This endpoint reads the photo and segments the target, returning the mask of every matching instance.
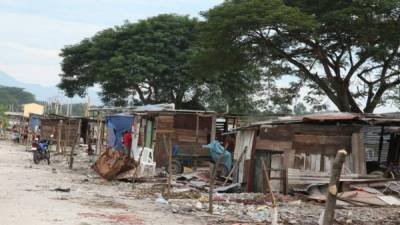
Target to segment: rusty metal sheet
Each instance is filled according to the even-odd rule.
[[[265,126],[260,128],[260,132],[259,135],[260,139],[266,139],[278,141],[286,141],[292,138],[293,136],[292,130],[290,126],[288,125],[278,125],[280,126],[269,127],[265,127]]]
[[[315,114],[304,116],[303,117],[303,121],[305,122],[310,121],[348,121],[359,120],[364,117],[360,114],[350,113],[326,113],[322,114]]]

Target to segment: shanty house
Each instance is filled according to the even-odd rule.
[[[157,167],[164,167],[168,165],[168,159],[169,149],[173,148],[174,159],[173,164],[174,172],[181,172],[182,167],[186,165],[196,167],[198,162],[210,160],[209,150],[201,147],[210,143],[210,141],[218,138],[223,139],[221,134],[237,126],[238,122],[237,116],[221,115],[218,116],[215,112],[189,110],[175,110],[174,104],[161,104],[157,105],[149,105],[124,108],[93,108],[92,112],[97,113],[98,119],[107,114],[106,117],[115,116],[122,112],[126,116],[131,116],[132,121],[125,121],[123,125],[120,124],[118,129],[121,129],[122,133],[127,130],[131,132],[132,136],[132,144],[131,155],[135,160],[139,160],[143,151],[147,152],[151,152],[154,157]],[[122,136],[116,138],[118,144],[122,144]],[[185,165],[176,165],[181,158]],[[115,148],[109,141],[107,146]],[[107,126],[108,134],[110,134],[110,126]]]
[[[136,159],[140,157],[140,150],[144,147],[150,148],[154,150],[154,159],[158,167],[165,167],[168,163],[168,149],[173,148],[180,157],[185,157],[189,160],[193,160],[195,164],[205,158],[209,158],[209,153],[207,149],[202,148],[202,145],[208,144],[210,140],[214,140],[216,135],[216,113],[212,112],[184,110],[163,110],[161,111],[138,111],[134,112],[134,125],[135,129],[132,146],[133,157]],[[182,169],[177,168],[177,172]],[[179,167],[181,165],[174,165]]]
[[[4,114],[7,120],[8,126],[8,128],[19,127],[23,127],[24,125],[24,120],[23,113],[21,112],[5,112]]]
[[[56,115],[51,115],[48,117],[40,117],[40,134],[41,138],[52,140],[54,143],[58,142],[57,145],[62,148],[68,147],[72,147],[72,145],[77,144],[77,133],[83,139],[83,143],[89,144],[98,137],[94,135],[94,131],[97,125],[96,120],[88,118],[82,117],[67,117]]]
[[[269,121],[254,123],[248,126],[237,129],[236,144],[234,155],[234,159],[240,161],[236,181],[242,183],[248,191],[261,192],[264,188],[263,168],[262,161],[266,164],[275,191],[285,192],[297,186],[320,183],[327,183],[332,163],[336,152],[341,149],[345,149],[348,153],[343,170],[343,181],[369,182],[374,179],[367,179],[366,174],[378,169],[380,163],[391,163],[399,165],[400,149],[399,134],[400,120],[395,118],[380,117],[375,115],[364,115],[345,113],[335,113],[331,114],[320,114],[297,117],[287,117]]]

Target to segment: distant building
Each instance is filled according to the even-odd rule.
[[[24,104],[23,107],[23,115],[25,118],[29,118],[30,114],[43,115],[44,113],[44,106],[36,103],[30,103],[28,104]]]
[[[22,112],[5,112],[4,114],[8,121],[8,128],[11,128],[15,126],[15,127],[19,127],[23,125],[24,121],[23,114]]]

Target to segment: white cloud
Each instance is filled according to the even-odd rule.
[[[12,13],[0,13],[0,47],[0,69],[21,81],[41,84],[46,85],[53,85],[59,82],[60,66],[61,59],[59,56],[60,49],[66,45],[78,42],[84,38],[91,36],[102,29],[100,26],[57,20],[44,17]]]
[[[109,27],[121,24],[126,20],[135,21],[163,13],[174,13],[198,16],[199,11],[204,10],[222,2],[221,0],[148,0],[62,0],[58,1],[50,0],[0,0],[0,71],[4,71],[18,80],[24,82],[36,83],[44,85],[53,85],[59,82],[60,66],[61,59],[59,55],[60,49],[67,45],[74,44],[85,38],[93,36],[97,32]]]
[[[21,0],[17,1],[5,0],[0,0],[0,69],[8,73],[20,81],[38,83],[49,85],[59,82],[60,65],[61,59],[58,55],[61,49],[66,45],[74,44],[85,38],[93,36],[97,32],[111,26],[121,24],[126,20],[135,21],[159,14],[175,12],[181,14],[189,14],[196,17],[199,12],[222,2],[222,0],[171,0],[167,1],[161,0],[144,1],[140,0],[122,0],[118,1],[108,0],[72,0],[66,1],[40,0]]]
[[[30,83],[41,84],[45,86],[49,86],[57,84],[59,80],[58,74],[60,74],[60,67],[56,64],[45,65],[39,64],[2,64],[0,61],[0,70],[8,74],[12,74],[14,78],[25,83]]]
[[[9,64],[28,63],[54,64],[54,63],[58,64],[60,60],[59,55],[60,50],[56,49],[50,49],[34,47],[21,44],[14,42],[0,42],[0,52],[4,53],[0,55],[0,62]]]
[[[39,16],[26,14],[10,13],[0,13],[0,42],[8,42],[15,41],[21,44],[30,46],[46,48],[57,49],[62,48],[64,45],[77,42],[86,37],[90,37],[91,36],[104,27],[96,25],[66,21]]]

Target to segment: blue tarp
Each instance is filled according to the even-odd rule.
[[[221,154],[223,154],[224,150],[224,147],[217,141],[215,140],[210,143],[210,144],[201,146],[204,148],[206,148],[210,149],[210,154],[212,158],[215,162],[217,162]],[[225,151],[225,153],[222,159],[221,158],[221,163],[225,165],[226,166],[228,170],[230,170],[232,166],[232,157],[230,152],[229,151]]]
[[[113,148],[114,149],[119,150],[123,150],[123,134],[126,130],[127,131],[131,132],[133,120],[133,116],[132,115],[124,114],[118,114],[114,115],[108,116],[106,118],[106,125],[108,129],[108,146]]]
[[[29,120],[29,124],[28,125],[31,130],[36,132],[40,125],[40,117],[39,115],[35,116],[37,115],[31,115]]]

